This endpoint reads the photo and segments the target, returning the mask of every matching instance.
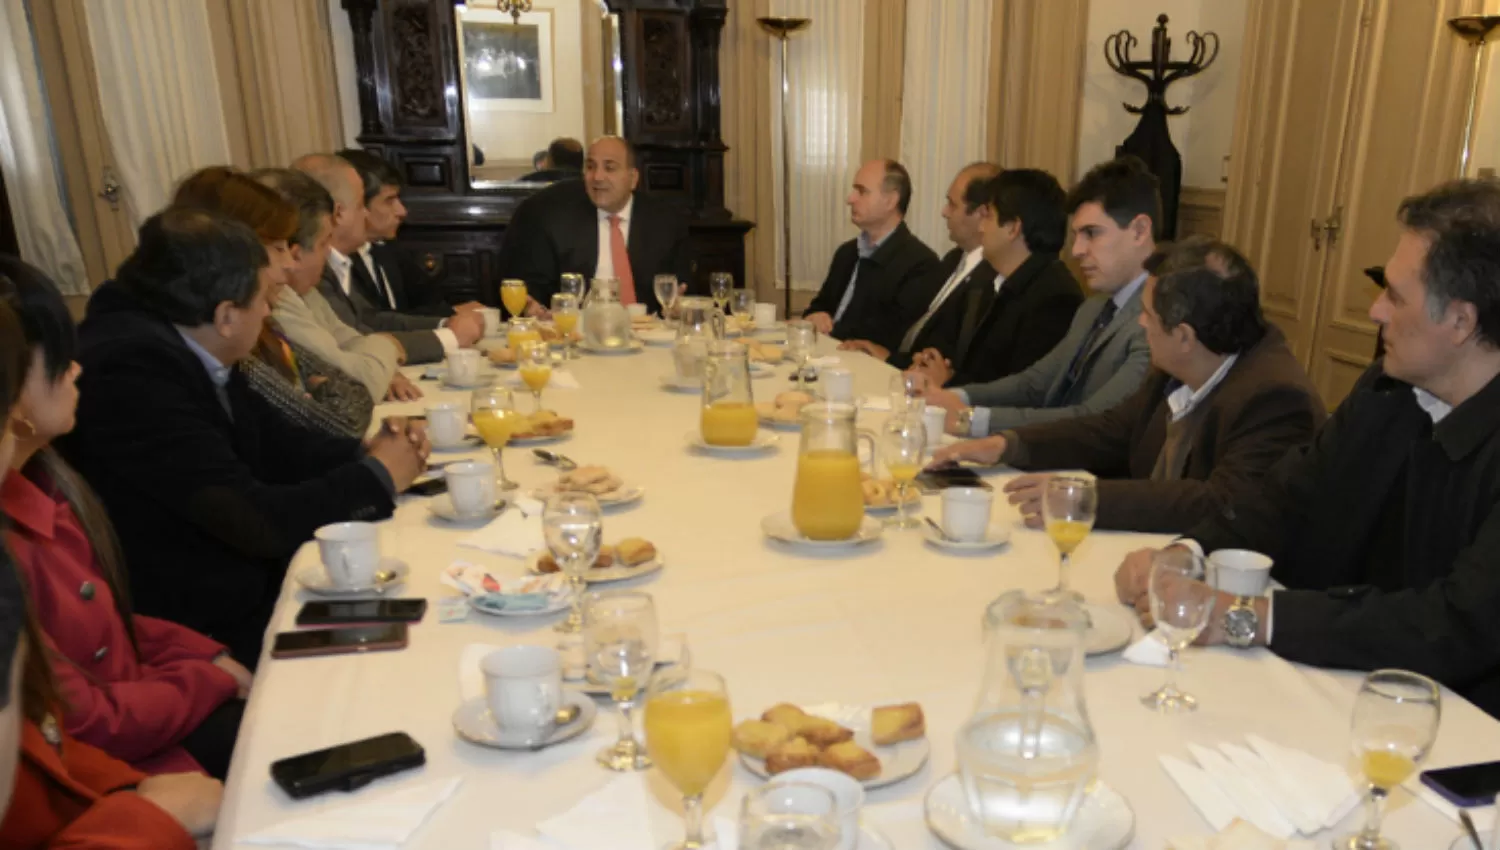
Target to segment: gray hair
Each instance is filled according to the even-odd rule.
[[[298,214],[298,227],[292,241],[303,250],[313,250],[324,217],[334,214],[334,198],[324,186],[307,174],[293,169],[267,168],[254,171],[249,174],[251,178],[275,191],[286,201],[296,207]]]

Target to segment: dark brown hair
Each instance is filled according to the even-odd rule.
[[[214,166],[202,169],[187,177],[177,188],[173,201],[175,206],[196,208],[218,212],[244,223],[253,230],[263,243],[293,239],[298,233],[299,217],[297,208],[272,189],[227,166]]]

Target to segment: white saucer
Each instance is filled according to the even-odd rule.
[[[452,715],[452,722],[459,737],[474,744],[501,749],[532,750],[539,749],[569,740],[583,733],[593,724],[598,711],[593,699],[583,694],[565,689],[562,694],[564,705],[577,706],[581,713],[570,723],[556,728],[541,740],[532,740],[523,735],[501,731],[494,721],[484,696],[465,701]]]
[[[455,509],[450,494],[441,493],[432,498],[428,505],[428,509],[431,514],[443,520],[454,523],[484,523],[498,517],[507,504],[504,500],[500,500],[498,504],[489,506],[486,510],[476,514],[462,514]]]
[[[624,355],[638,353],[644,349],[644,343],[638,339],[633,339],[625,346],[614,348],[595,347],[581,342],[578,349],[588,354],[603,355]]]
[[[651,560],[634,566],[613,566],[605,568],[591,568],[585,575],[585,582],[589,584],[599,584],[625,580],[656,572],[664,567],[664,560],[659,551],[657,556]],[[544,552],[536,552],[526,559],[527,572],[534,575],[542,575],[538,565]]]
[[[802,535],[795,525],[788,510],[768,515],[761,520],[761,529],[766,536],[785,543],[812,549],[845,549],[874,541],[882,535],[884,526],[882,522],[867,515],[863,517],[859,530],[850,538],[842,540],[812,540]]]
[[[957,774],[951,774],[933,786],[925,797],[925,813],[928,826],[944,843],[958,850],[1012,850],[1017,847],[1026,850],[1118,850],[1130,843],[1134,830],[1134,814],[1128,802],[1116,791],[1101,781],[1081,805],[1069,830],[1061,839],[1043,844],[1014,844],[988,834],[972,813]]]
[[[1011,535],[1009,526],[1005,524],[993,524],[989,526],[985,539],[978,541],[951,541],[941,536],[924,522],[922,528],[925,542],[937,548],[959,552],[972,552],[989,550],[1006,544],[1010,541]]]
[[[333,586],[322,564],[309,564],[297,570],[295,576],[296,580],[305,590],[315,595],[331,597],[343,597],[372,595],[382,595],[388,590],[402,584],[409,571],[408,565],[399,559],[386,557],[381,559],[376,571],[390,570],[394,575],[389,580],[367,587],[353,588],[337,588]]]
[[[1134,639],[1134,622],[1122,605],[1085,604],[1085,608],[1091,622],[1085,637],[1086,654],[1091,656],[1113,653],[1123,649]]]
[[[639,485],[622,485],[618,489],[601,494],[594,494],[596,500],[601,507],[614,507],[632,503],[638,501],[644,496],[645,488]],[[558,491],[553,487],[536,488],[531,495],[538,500],[545,501]]]
[[[439,445],[435,443],[432,446],[433,451],[446,453],[451,452],[470,451],[483,446],[483,440],[477,436],[471,435],[466,435],[463,439],[456,443]]]
[[[865,790],[872,790],[894,784],[916,775],[931,757],[931,745],[929,739],[924,737],[889,745],[879,746],[874,744],[869,731],[871,711],[865,706],[828,704],[810,712],[835,721],[854,732],[854,742],[879,758],[882,772],[873,778],[859,781]],[[741,764],[754,775],[763,778],[770,778],[763,759],[740,753]]]
[[[571,438],[573,431],[569,430],[557,435],[542,435],[522,438],[512,437],[507,442],[507,446],[529,446],[542,445],[561,442]]]
[[[878,516],[887,516],[894,515],[899,509],[900,505],[895,503],[890,504],[876,506],[865,504],[865,510],[867,514]],[[917,498],[906,503],[907,505],[915,508],[919,508],[921,504],[920,494]],[[913,492],[919,492],[913,484]]]
[[[686,434],[686,440],[689,446],[698,451],[716,456],[737,457],[758,454],[769,449],[773,449],[778,441],[778,436],[774,433],[758,432],[753,442],[747,446],[724,446],[710,445],[703,440],[700,431],[693,431]]]
[[[517,617],[544,616],[568,609],[571,605],[571,596],[567,594],[559,594],[548,606],[542,609],[526,610],[509,610],[502,608],[491,608],[478,601],[482,597],[468,597],[469,607],[473,610],[489,616],[506,617]]]

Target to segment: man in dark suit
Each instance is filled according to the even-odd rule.
[[[1255,491],[1190,529],[1183,547],[1256,549],[1274,559],[1273,577],[1285,586],[1265,597],[1249,598],[1220,593],[1200,642],[1243,647],[1262,644],[1293,662],[1347,669],[1401,668],[1430,676],[1493,715],[1500,716],[1500,524],[1500,296],[1500,183],[1472,180],[1449,183],[1401,202],[1399,238],[1385,269],[1386,287],[1369,312],[1384,334],[1386,357],[1369,368],[1310,445],[1286,454]],[[1120,599],[1143,610],[1151,551],[1130,555],[1115,575]]]
[[[942,212],[950,240],[956,245],[922,279],[914,283],[914,293],[929,299],[923,313],[904,331],[898,348],[890,349],[865,339],[846,340],[839,345],[839,349],[861,351],[902,369],[910,366],[914,352],[935,348],[950,356],[957,341],[964,298],[958,295],[971,280],[984,285],[992,284],[995,270],[983,261],[980,233],[981,203],[969,204],[964,195],[972,185],[981,185],[1001,170],[991,163],[978,162],[967,166],[958,173],[948,189]]]
[[[582,144],[575,138],[561,137],[553,140],[543,154],[539,163],[534,164],[534,171],[518,178],[522,182],[552,183],[563,180],[580,178],[584,164],[584,150]]]
[[[852,223],[861,230],[857,238],[842,244],[834,253],[826,279],[803,315],[821,333],[842,340],[866,340],[888,350],[898,348],[903,334],[926,311],[933,293],[920,285],[937,261],[936,254],[906,227],[904,220],[913,189],[907,169],[893,160],[872,160],[859,168],[847,199]]]
[[[1013,169],[971,186],[967,199],[981,209],[980,230],[985,264],[997,272],[989,286],[972,281],[962,296],[955,342],[950,353],[935,349],[920,350],[913,363],[937,386],[984,383],[1026,370],[1063,339],[1083,298],[1080,287],[1058,254],[1064,244],[1067,222],[1063,207],[1066,194],[1053,176],[1041,170]]]
[[[1195,238],[1173,248],[1148,279],[1143,293],[1140,323],[1145,330],[1154,369],[1138,392],[1118,406],[1096,415],[1018,428],[936,453],[940,460],[962,457],[983,462],[1002,462],[1023,470],[1070,468],[1085,469],[1099,477],[1096,527],[1151,532],[1175,531],[1217,514],[1242,499],[1289,449],[1306,444],[1325,418],[1324,404],[1279,330],[1268,327],[1260,309],[1258,280],[1248,262],[1231,245]],[[1050,473],[1023,475],[1004,486],[1029,526],[1042,527],[1041,501]]]
[[[681,209],[666,201],[636,191],[639,179],[634,150],[623,138],[608,136],[596,140],[588,147],[583,179],[558,182],[532,195],[518,207],[506,232],[494,288],[487,295],[487,301],[498,304],[499,279],[522,279],[533,302],[528,311],[545,310],[564,273],[619,280],[622,303],[645,303],[649,312],[661,312],[652,284],[656,275],[673,275],[686,284],[692,273],[687,216]]]
[[[236,659],[253,668],[290,557],[321,525],[348,520],[376,520],[390,515],[396,493],[404,491],[423,468],[428,447],[423,433],[390,423],[364,447],[358,439],[312,432],[283,417],[269,401],[252,391],[235,363],[249,356],[269,312],[267,290],[271,276],[267,253],[252,230],[219,214],[198,210],[168,209],[143,223],[137,249],[120,267],[116,279],[95,290],[80,328],[77,428],[58,445],[104,501],[128,561],[136,610],[188,625],[228,645]]]

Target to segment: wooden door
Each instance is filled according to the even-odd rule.
[[[1450,17],[1481,12],[1482,0],[1375,0],[1370,5],[1354,103],[1340,152],[1335,205],[1328,211],[1341,220],[1324,271],[1309,371],[1326,402],[1336,405],[1373,360],[1377,328],[1367,314],[1379,290],[1363,275],[1363,268],[1386,264],[1398,238],[1397,208],[1403,198],[1458,176],[1463,127],[1472,77],[1473,49],[1446,26]]]

